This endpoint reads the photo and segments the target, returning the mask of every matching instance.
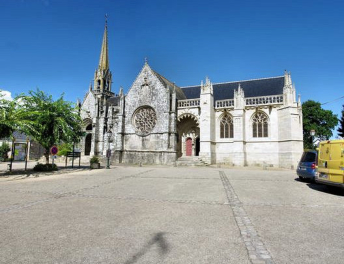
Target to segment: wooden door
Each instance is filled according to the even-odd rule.
[[[87,156],[90,155],[91,148],[92,134],[88,134],[85,139],[85,154],[83,155]]]
[[[191,138],[187,138],[186,141],[186,156],[192,156],[192,140]]]

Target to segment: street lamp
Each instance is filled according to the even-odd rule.
[[[111,129],[110,131],[109,129],[107,133],[108,143],[108,148],[106,154],[107,160],[107,164],[106,169],[110,169],[110,159],[111,155],[110,144],[110,139],[112,135]]]
[[[310,129],[311,140],[311,144],[313,149],[314,135],[315,137],[315,130],[313,129],[311,131]]]

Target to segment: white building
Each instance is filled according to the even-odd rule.
[[[227,164],[239,166],[263,165],[276,167],[295,168],[303,150],[302,127],[302,112],[300,100],[296,101],[296,92],[289,72],[277,77],[213,84],[208,78],[199,85],[187,87],[179,87],[151,69],[146,61],[126,95],[121,87],[118,96],[111,91],[112,75],[109,68],[107,33],[107,25],[104,34],[99,64],[94,76],[94,84],[90,86],[81,106],[81,115],[83,119],[86,136],[81,143],[83,155],[105,155],[108,148],[112,150],[112,161],[121,163],[164,164],[173,164],[181,158],[191,156],[210,164]],[[110,130],[111,138],[107,137]]]

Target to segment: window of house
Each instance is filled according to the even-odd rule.
[[[220,138],[233,138],[233,120],[231,116],[227,114],[223,116],[220,122]]]
[[[266,114],[262,112],[259,112],[255,113],[252,119],[252,125],[253,133],[253,137],[268,137],[268,118]]]

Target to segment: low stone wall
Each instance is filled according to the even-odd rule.
[[[122,163],[135,164],[160,164],[171,165],[175,163],[176,159],[176,152],[158,151],[123,151],[122,156]]]

